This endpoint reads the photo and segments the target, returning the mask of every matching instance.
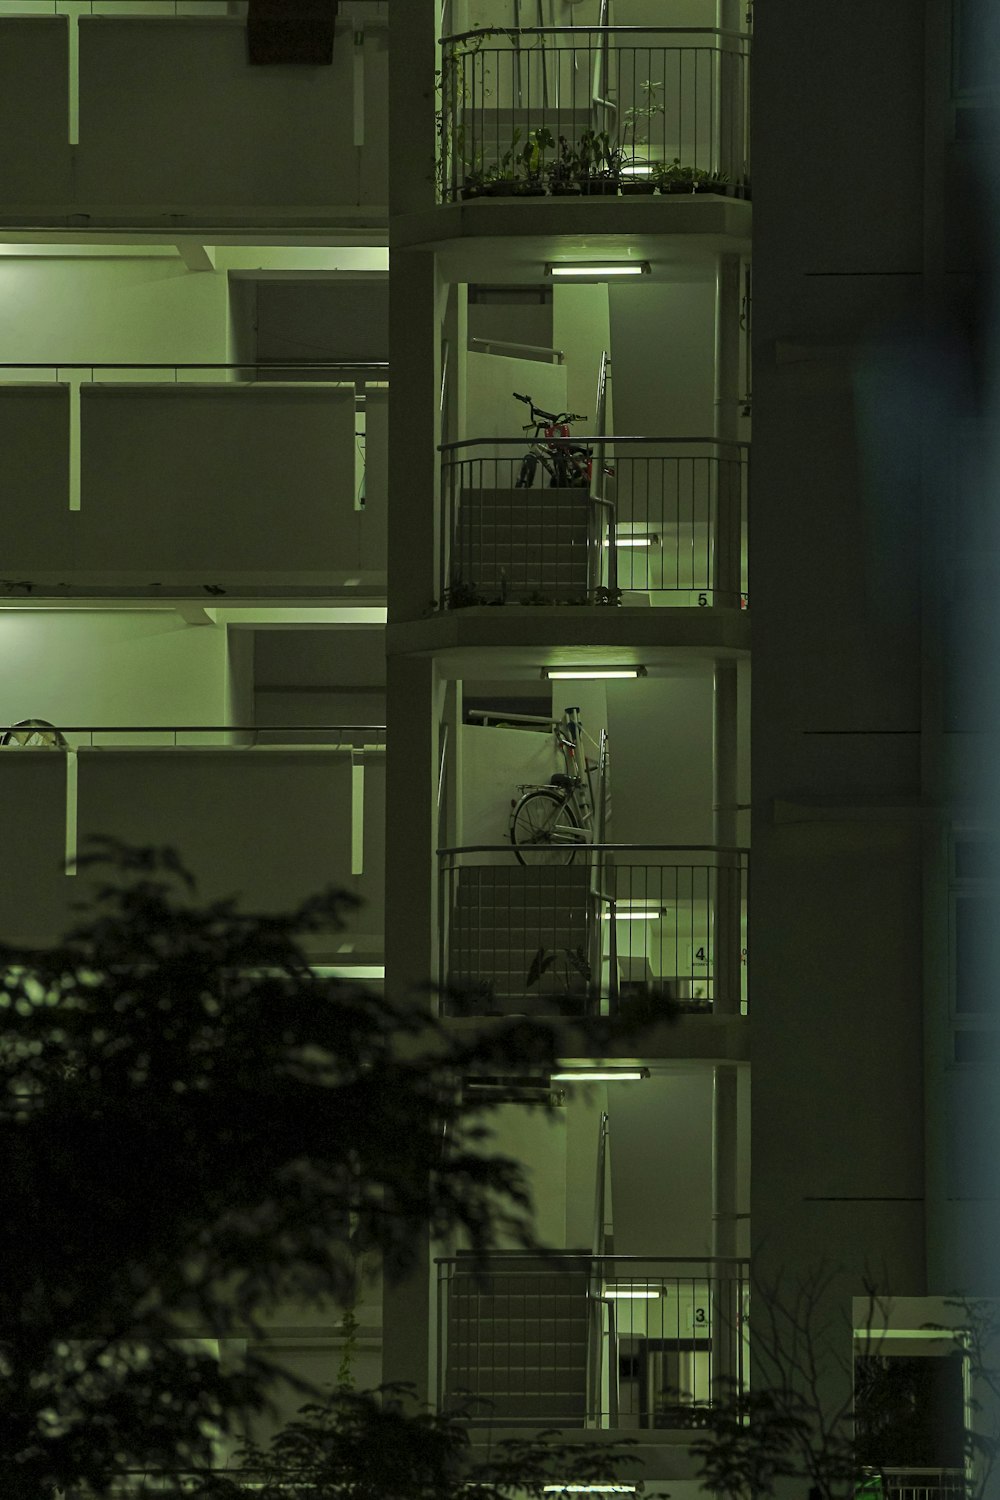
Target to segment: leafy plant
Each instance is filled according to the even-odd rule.
[[[545,152],[555,146],[555,139],[548,127],[540,126],[530,132],[520,154],[520,159],[528,181],[541,185],[544,180],[547,166]]]
[[[643,143],[648,144],[648,125],[655,115],[663,113],[663,106],[657,96],[662,89],[662,83],[647,79],[639,86],[644,103],[631,105],[624,113],[621,140],[621,159],[623,165],[634,165],[638,159],[636,155],[637,147]],[[640,136],[641,122],[646,121],[646,133]]]

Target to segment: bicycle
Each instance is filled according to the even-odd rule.
[[[66,748],[67,742],[61,732],[49,722],[42,719],[26,719],[11,726],[0,734],[0,747],[37,748]]]
[[[572,442],[569,426],[570,422],[587,420],[583,415],[569,412],[551,413],[537,407],[530,396],[514,392],[514,398],[529,406],[531,419],[522,429],[531,435],[529,450],[522,460],[515,488],[531,488],[540,465],[549,476],[549,486],[553,488],[589,488],[592,469],[592,448]]]
[[[509,832],[516,857],[521,864],[569,865],[573,863],[579,845],[589,843],[593,816],[593,808],[588,778],[594,767],[583,753],[583,771],[579,767],[583,733],[577,706],[565,709],[564,718],[553,726],[558,751],[562,754],[566,770],[553,775],[547,785],[522,785],[520,799],[512,799]]]

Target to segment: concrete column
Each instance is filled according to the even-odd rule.
[[[415,1006],[430,1003],[420,988],[437,975],[437,892],[436,849],[439,724],[443,707],[432,660],[390,654],[387,665],[387,738],[400,749],[386,760],[386,903],[385,948],[387,992],[397,998],[413,992]],[[383,1379],[412,1383],[418,1401],[426,1401],[433,1393],[431,1370],[435,1313],[433,1300],[432,1253],[428,1234],[422,1233],[417,1268],[403,1284],[385,1287],[383,1298]]]
[[[737,1254],[737,1068],[730,1064],[715,1066],[713,1073],[712,1174],[712,1253],[717,1262],[712,1294],[712,1384],[729,1382],[741,1376],[740,1286],[732,1258]]]
[[[719,465],[716,499],[713,583],[716,607],[739,608],[741,545],[741,501],[737,443],[739,435],[741,263],[739,255],[726,253],[717,256],[715,298],[715,344],[714,427]]]
[[[420,212],[431,209],[435,202],[436,112],[437,98],[434,79],[438,68],[437,24],[438,0],[412,0],[392,8],[389,56],[389,206],[391,215]]]
[[[390,621],[421,618],[439,589],[438,515],[441,347],[446,289],[438,276],[433,254],[395,251],[390,257],[391,292],[389,322],[389,344],[392,381],[388,468],[388,592]]]
[[[737,748],[738,726],[738,684],[737,663],[733,660],[718,660],[714,667],[713,698],[713,841],[717,848],[733,849],[737,844],[738,763]],[[741,990],[740,942],[741,889],[740,870],[735,854],[719,854],[717,867],[713,967],[713,1009],[716,1014],[739,1014]]]

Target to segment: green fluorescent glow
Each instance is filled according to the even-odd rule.
[[[649,272],[650,268],[648,261],[623,261],[592,264],[578,263],[551,264],[548,268],[549,274],[554,277],[608,278],[622,276],[640,276]]]

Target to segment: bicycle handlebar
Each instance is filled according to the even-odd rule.
[[[529,406],[533,421],[542,418],[554,424],[567,424],[571,422],[587,420],[585,415],[571,412],[553,413],[537,407],[530,396],[512,392],[514,398]]]

